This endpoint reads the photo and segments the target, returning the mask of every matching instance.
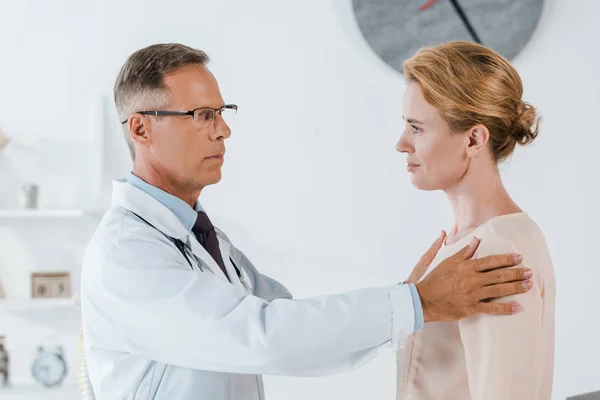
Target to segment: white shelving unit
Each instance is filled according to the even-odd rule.
[[[100,213],[88,211],[81,209],[17,209],[15,210],[0,210],[0,220],[5,219],[71,219],[82,218],[88,216],[98,215]]]

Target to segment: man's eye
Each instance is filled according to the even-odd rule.
[[[199,120],[204,121],[208,121],[212,119],[214,115],[213,116],[214,112],[213,110],[198,110],[196,113],[196,118]]]

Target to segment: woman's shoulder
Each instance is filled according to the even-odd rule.
[[[518,251],[523,251],[531,247],[546,247],[546,241],[543,232],[537,223],[530,217],[528,213],[520,212],[519,213],[509,214],[496,217],[488,221],[487,225],[483,231],[484,235],[488,240],[492,240],[498,242],[508,242],[514,245]]]
[[[480,225],[467,235],[448,246],[451,247],[462,247],[470,242],[473,237],[477,237],[480,241],[479,249],[484,249],[490,247],[527,247],[533,242],[537,243],[541,241],[545,242],[543,233],[539,227],[531,217],[524,212],[502,215],[492,218]]]
[[[534,270],[547,270],[551,271],[553,268],[549,250],[546,241],[544,234],[538,224],[525,212],[510,214],[497,217],[490,220],[483,226],[478,236],[480,240],[480,244],[474,257],[477,257],[506,252],[515,252],[521,254],[524,259],[524,263]]]

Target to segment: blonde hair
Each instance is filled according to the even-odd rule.
[[[440,111],[441,115],[449,124],[453,131],[463,132],[478,124],[486,126],[490,133],[490,143],[493,156],[496,162],[501,162],[511,155],[517,144],[528,145],[538,136],[540,120],[534,107],[522,100],[523,86],[519,74],[504,57],[489,48],[472,42],[460,41],[453,41],[434,47],[425,47],[403,63],[404,74],[408,82],[419,84],[426,101]]]

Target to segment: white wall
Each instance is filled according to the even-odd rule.
[[[128,171],[129,163],[110,99],[113,81],[122,63],[131,52],[150,43],[176,41],[206,50],[213,60],[211,66],[221,84],[226,101],[240,104],[238,123],[229,144],[223,182],[203,192],[203,204],[234,241],[264,271],[285,282],[298,297],[395,282],[406,277],[420,255],[443,228],[451,228],[451,213],[442,194],[418,192],[410,186],[401,155],[393,150],[401,129],[402,77],[380,62],[365,45],[352,18],[350,1],[170,1],[0,1],[0,33],[3,57],[0,66],[0,125],[7,133],[72,141],[69,147],[94,159],[104,147],[110,165],[100,175],[96,157],[82,175],[81,168],[61,169],[62,182],[49,173],[34,174],[13,155],[10,168],[41,181],[43,205],[71,207],[98,201],[98,206],[105,206],[106,194],[93,193],[99,181]],[[600,108],[600,56],[598,48],[600,3],[593,0],[547,0],[541,23],[532,40],[514,62],[525,83],[525,97],[540,109],[545,119],[542,133],[532,148],[520,149],[503,169],[506,184],[514,198],[542,226],[552,252],[557,277],[555,399],[600,388],[600,358],[597,286],[600,276],[594,250],[600,237],[600,197],[597,160],[600,136],[594,120]],[[270,399],[339,398],[394,398],[394,356],[389,354],[358,370],[332,377],[312,379],[266,378]],[[6,167],[0,171],[0,201],[10,206],[16,182]],[[102,95],[108,108],[105,146],[99,138],[99,122],[90,109]],[[1,233],[14,232],[15,226],[1,226]],[[11,255],[2,247],[0,264]]]

